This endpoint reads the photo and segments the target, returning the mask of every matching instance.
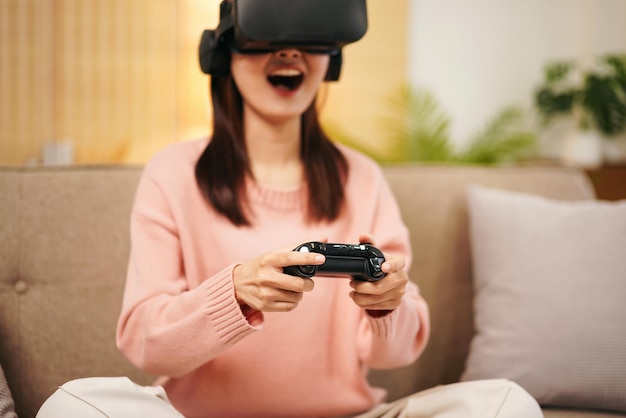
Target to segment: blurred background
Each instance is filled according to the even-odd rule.
[[[210,109],[208,97],[208,77],[200,72],[196,52],[202,30],[217,26],[219,0],[0,0],[0,165],[77,164],[143,164],[157,151],[170,143],[210,135]],[[390,152],[389,113],[395,113],[393,102],[403,87],[428,92],[430,100],[446,118],[446,139],[452,148],[461,148],[500,111],[512,105],[532,115],[535,88],[541,83],[546,63],[560,59],[573,59],[585,65],[604,53],[626,53],[626,0],[368,0],[369,31],[361,41],[344,48],[344,64],[340,82],[325,85],[320,95],[323,123],[334,137],[358,146],[383,161]],[[558,139],[541,139],[540,155],[547,157],[558,154]]]

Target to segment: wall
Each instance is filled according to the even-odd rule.
[[[409,10],[409,0],[368,0],[368,32],[360,41],[345,47],[341,80],[337,83],[328,83],[326,89],[327,99],[323,105],[322,119],[332,134],[347,139],[371,153],[383,152],[385,148],[385,126],[382,121],[389,98],[399,87],[407,81],[408,55],[408,30],[410,23],[407,18]]]
[[[210,110],[207,97],[208,79],[199,71],[196,61],[197,42],[202,29],[216,26],[218,0],[132,0],[0,0],[0,164],[20,164],[41,160],[41,147],[46,141],[70,138],[74,141],[74,160],[79,163],[141,163],[168,143],[208,134]],[[606,51],[626,51],[626,3],[622,0],[406,0],[382,1],[368,0],[370,28],[363,40],[345,48],[342,81],[327,85],[322,94],[324,124],[334,133],[352,138],[374,152],[385,147],[381,121],[387,98],[405,80],[432,90],[454,122],[451,131],[455,143],[460,146],[504,105],[517,104],[530,108],[534,86],[539,82],[543,65],[552,58],[585,57]]]
[[[530,109],[533,89],[541,80],[544,63],[557,58],[580,58],[588,61],[593,54],[608,52],[626,53],[626,2],[621,0],[476,0],[410,0],[409,50],[409,78],[412,84],[430,89],[453,119],[451,134],[459,147],[492,116],[505,105],[518,105]],[[544,144],[544,151],[548,154],[556,152],[551,144]]]
[[[169,140],[177,129],[175,115],[176,99],[175,66],[178,53],[175,34],[176,23],[175,0],[162,0],[151,3],[121,0],[0,0],[0,115],[0,164],[16,164],[35,163],[41,159],[43,144],[67,138],[74,142],[74,161],[98,163],[114,161],[134,161],[134,140],[141,138],[143,148],[150,150]]]
[[[0,0],[0,165],[18,165],[41,162],[43,144],[70,139],[74,146],[73,155],[75,163],[141,163],[169,143],[209,134],[210,108],[208,101],[208,77],[201,73],[197,61],[197,48],[202,29],[216,27],[219,0]],[[365,144],[380,144],[377,116],[389,91],[406,80],[407,23],[408,0],[395,0],[391,2],[369,1],[370,27],[361,42],[345,47],[343,72],[340,82],[330,84],[322,91],[323,121],[333,131],[343,133]]]

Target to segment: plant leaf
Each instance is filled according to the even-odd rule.
[[[523,128],[524,114],[518,107],[507,107],[494,117],[485,128],[474,136],[458,157],[458,162],[478,164],[494,164],[514,161],[533,152],[537,145],[536,135]]]
[[[432,94],[428,90],[413,88],[408,85],[404,85],[390,97],[389,104],[390,114],[383,117],[382,121],[390,134],[389,139],[389,153],[388,158],[389,162],[422,161],[435,162],[450,161],[452,154],[452,150],[449,144],[449,130],[450,120]]]
[[[586,77],[585,84],[585,92],[582,101],[583,105],[591,115],[599,131],[608,136],[612,136],[621,132],[626,126],[626,103],[624,103],[618,93],[619,87],[612,77],[608,76],[599,76],[595,74],[590,74]]]

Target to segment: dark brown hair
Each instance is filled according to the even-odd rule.
[[[237,226],[247,226],[251,225],[245,190],[245,178],[252,175],[250,168],[243,130],[243,99],[236,86],[230,73],[223,76],[211,77],[211,93],[213,109],[213,136],[205,150],[196,163],[195,174],[198,185],[207,200],[216,210]],[[301,125],[301,143],[300,156],[304,164],[304,170],[308,191],[308,200],[307,216],[310,221],[332,221],[339,215],[344,201],[344,186],[348,170],[348,166],[345,158],[324,132],[319,122],[315,99],[302,116]]]

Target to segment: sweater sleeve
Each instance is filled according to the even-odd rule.
[[[420,294],[417,284],[410,277],[403,300],[400,306],[390,313],[381,317],[373,317],[364,312],[359,331],[358,344],[363,360],[369,367],[383,369],[405,366],[415,361],[424,349],[428,340],[430,331],[430,320],[428,307],[426,302]],[[412,256],[408,230],[402,220],[399,208],[393,194],[381,172],[378,193],[378,202],[375,211],[372,232],[376,240],[376,245],[385,254],[402,255],[406,261],[406,271],[410,269]]]
[[[4,373],[0,365],[0,418],[17,418],[14,408],[15,408],[13,399],[10,390],[6,381]]]
[[[186,280],[180,240],[176,225],[163,192],[147,166],[139,185],[131,217],[131,250],[122,310],[118,323],[116,337],[118,347],[134,365],[149,374],[179,377],[210,361],[242,338],[258,329],[244,315],[235,298],[232,276],[233,265],[228,266],[204,281],[197,287],[190,289]]]

